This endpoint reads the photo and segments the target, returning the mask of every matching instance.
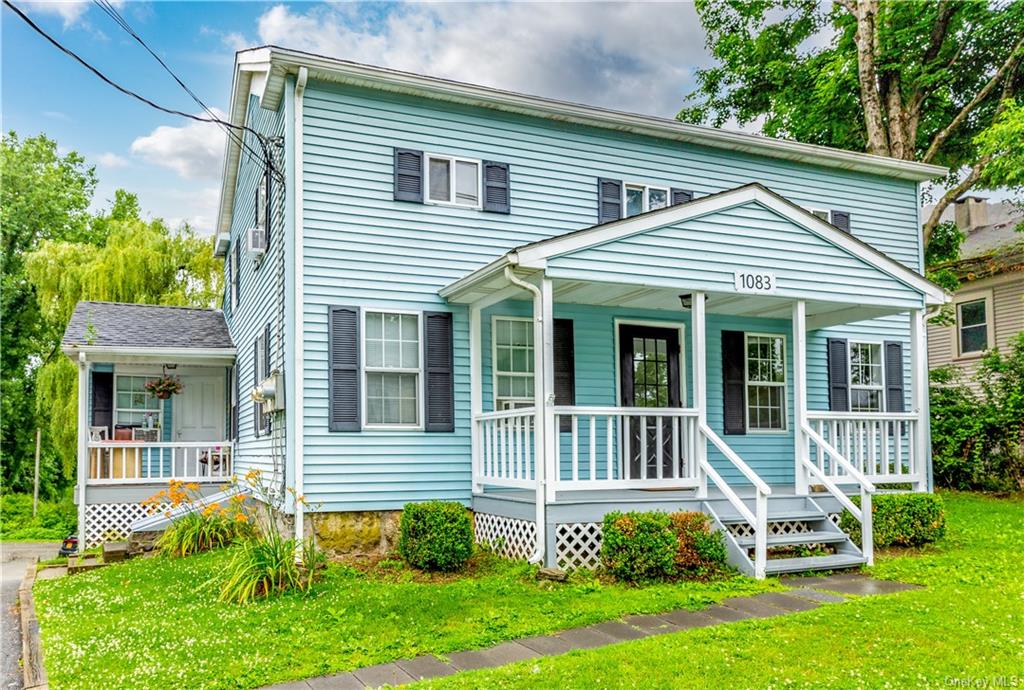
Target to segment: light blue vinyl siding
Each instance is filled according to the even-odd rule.
[[[465,309],[444,304],[436,291],[514,247],[595,224],[598,176],[690,189],[699,197],[757,181],[803,207],[849,210],[854,235],[915,269],[920,265],[916,184],[906,181],[577,126],[393,94],[310,81],[304,99],[303,176],[304,292],[301,320],[305,341],[304,459],[306,496],[325,510],[394,509],[409,501],[437,498],[468,501],[470,494],[468,319]],[[383,309],[454,310],[456,431],[452,434],[396,431],[327,432],[327,308],[345,305]],[[511,214],[501,215],[466,209],[393,201],[393,147],[510,163]],[[577,332],[577,401],[581,403],[614,403],[613,312],[592,322],[581,317],[590,308],[556,304],[557,317],[579,309]],[[753,435],[728,438],[768,479],[781,481],[792,476],[791,434]],[[708,322],[709,402],[719,428],[721,411],[717,332],[731,321],[711,314]],[[755,208],[735,211],[747,221],[773,222]],[[812,363],[819,388],[812,401],[825,395],[823,363]],[[237,339],[244,376],[250,338]],[[759,323],[759,330],[789,330],[789,322]],[[700,231],[725,232],[718,224],[699,219]],[[489,406],[491,377],[484,375],[484,400]],[[864,301],[887,297],[875,290]],[[482,355],[489,360],[491,348],[486,340]],[[811,348],[824,349],[822,334]],[[855,277],[860,268],[844,263]],[[771,243],[767,227],[762,242]]]
[[[643,285],[676,289],[734,293],[734,270],[771,271],[776,275],[777,296],[783,297],[886,306],[921,306],[920,294],[848,252],[755,202],[751,202],[717,212],[548,259],[546,272],[549,277],[584,281],[632,283],[636,281],[638,268],[642,265]]]

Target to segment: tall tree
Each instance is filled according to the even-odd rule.
[[[987,132],[999,124],[1013,97],[1024,88],[1024,2],[932,0],[901,2],[893,0],[840,0],[830,4],[812,0],[697,0],[698,14],[707,33],[707,44],[719,64],[697,72],[698,87],[678,116],[682,121],[723,123],[734,118],[740,125],[760,121],[764,134],[884,156],[948,166],[952,172],[942,183],[946,189],[921,229],[927,246],[945,208],[967,190],[1014,184],[1000,174]]]

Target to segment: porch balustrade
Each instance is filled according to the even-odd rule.
[[[819,437],[829,444],[859,472],[874,483],[902,483],[923,481],[923,455],[918,432],[919,419],[917,413],[826,412],[810,411],[807,415],[808,424]],[[810,441],[810,458],[820,472],[839,484],[857,482],[820,443],[816,443],[812,437]]]
[[[93,441],[88,443],[89,471],[88,484],[126,484],[164,482],[175,479],[199,482],[224,482],[232,476],[232,445],[230,441],[180,442]]]

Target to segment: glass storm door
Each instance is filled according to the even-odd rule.
[[[680,346],[678,329],[626,324],[619,326],[620,360],[620,405],[628,407],[664,408],[681,406],[680,391]],[[626,441],[623,457],[627,460],[623,479],[654,479],[658,477],[658,467],[660,462],[662,478],[674,478],[673,447],[680,442],[673,430],[674,426],[671,417],[654,417],[628,416],[627,428],[622,430]],[[659,447],[659,425],[661,442]]]

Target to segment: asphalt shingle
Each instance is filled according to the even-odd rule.
[[[64,347],[75,346],[119,347],[202,348],[220,349],[234,347],[221,311],[213,309],[87,301],[77,303],[61,343]]]

